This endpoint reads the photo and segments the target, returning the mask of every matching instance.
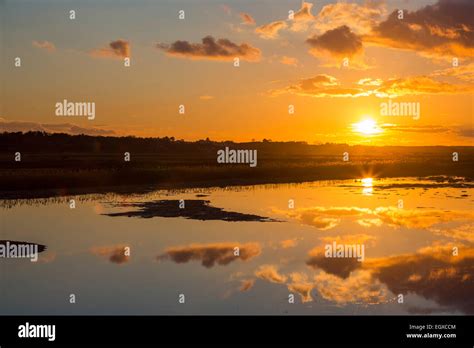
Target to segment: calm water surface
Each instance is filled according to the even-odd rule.
[[[0,259],[0,314],[361,314],[474,313],[474,240],[472,184],[455,178],[451,180],[405,178],[378,180],[356,180],[178,191],[158,191],[142,195],[92,195],[76,196],[76,209],[69,209],[69,197],[41,200],[1,201],[0,239],[33,242],[48,246],[36,263],[25,259]],[[324,257],[324,245],[333,243],[365,245],[363,262],[352,259],[328,259]],[[172,200],[166,204],[178,204],[180,199],[186,200],[182,216],[162,217],[163,211],[151,209],[146,216],[135,203],[146,204],[162,200]],[[194,205],[188,200],[207,200],[208,206],[224,209],[214,216],[215,209],[197,219],[184,213]],[[227,212],[240,213],[232,215],[236,221],[225,221]],[[69,294],[76,294],[76,304],[69,303]],[[261,218],[246,222],[247,213]],[[178,303],[179,294],[185,294],[185,304]],[[129,258],[122,253],[127,246],[131,249]],[[287,302],[291,293],[295,296],[295,304]],[[398,303],[399,293],[404,295],[403,303]],[[294,207],[289,209],[289,200],[294,200]]]

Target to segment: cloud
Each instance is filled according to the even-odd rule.
[[[375,245],[376,237],[366,234],[350,234],[350,235],[322,237],[321,240],[324,244],[313,249],[308,253],[308,258],[306,262],[307,265],[315,269],[321,269],[328,273],[335,275],[341,278],[346,278],[350,276],[351,272],[361,267],[361,262],[356,258],[329,258],[325,256],[325,245],[335,243],[341,245],[356,245],[373,246]]]
[[[301,8],[294,14],[294,20],[297,21],[306,21],[314,19],[314,17],[311,12],[313,5],[313,3],[311,3],[303,1],[302,4]]]
[[[458,129],[458,135],[462,136],[463,137],[467,137],[471,138],[474,137],[474,128],[470,127],[465,127],[467,128],[462,128]]]
[[[357,83],[358,85],[367,86],[379,86],[381,85],[383,81],[381,79],[363,78],[364,79],[360,79]]]
[[[325,243],[330,244],[334,242],[338,244],[363,244],[373,246],[375,245],[376,237],[366,234],[347,234],[349,235],[335,236],[322,237],[319,239]]]
[[[362,263],[357,260],[357,258],[330,258],[325,256],[324,246],[321,246],[314,249],[309,252],[309,257],[306,262],[307,265],[315,269],[321,269],[328,273],[335,275],[341,278],[346,278],[355,270],[360,268]]]
[[[288,277],[279,273],[277,267],[274,265],[261,265],[255,272],[255,276],[262,279],[269,281],[273,283],[285,283],[288,278]]]
[[[369,267],[374,277],[381,281],[395,294],[415,293],[427,299],[435,301],[441,305],[460,310],[466,313],[474,314],[474,300],[472,296],[474,292],[474,248],[460,247],[458,256],[452,256],[452,245],[435,245],[421,249],[417,253],[409,255],[401,255],[371,260]]]
[[[302,273],[295,272],[295,273],[290,274],[291,282],[287,286],[289,291],[299,294],[303,303],[307,302],[311,302],[313,299],[311,295],[311,292],[315,285],[308,281],[306,274]]]
[[[225,12],[227,15],[231,15],[232,11],[231,7],[225,4],[221,4],[223,5],[220,5],[221,10]]]
[[[250,25],[255,25],[256,23],[254,19],[250,14],[241,12],[243,13],[240,13],[240,16],[243,21],[243,24]]]
[[[405,126],[390,124],[386,124],[388,125],[382,125],[382,128],[388,130],[400,132],[419,133],[444,133],[452,131],[448,128],[443,126],[431,125],[419,125]]]
[[[453,211],[455,210],[448,211],[433,209],[427,210],[415,209],[411,210],[407,209],[401,209],[394,207],[378,207],[372,213],[384,223],[390,226],[395,227],[420,228],[421,229],[427,228],[439,223],[452,221],[470,219],[474,218],[474,212],[468,211]]]
[[[318,56],[322,51],[336,57],[351,57],[362,52],[363,47],[361,38],[357,34],[353,33],[349,27],[344,25],[335,29],[329,30],[321,35],[315,35],[307,39],[306,41],[312,48],[310,51],[313,55]]]
[[[286,249],[291,248],[297,246],[298,242],[299,241],[295,238],[296,239],[291,239],[283,240],[279,242],[279,246],[283,249]]]
[[[245,292],[250,290],[254,285],[255,284],[255,280],[253,279],[244,279],[246,280],[241,280],[241,285],[239,289],[241,292]]]
[[[199,96],[199,97],[200,100],[204,100],[205,101],[214,99],[216,97],[209,95],[201,95],[203,96]]]
[[[467,82],[474,83],[474,63],[470,63],[465,65],[460,65],[456,67],[447,68],[434,71],[430,76],[439,77],[451,77]]]
[[[391,206],[383,206],[372,209],[355,207],[317,207],[303,208],[297,209],[290,211],[276,211],[300,222],[317,228],[323,230],[328,230],[338,225],[344,218],[366,226],[380,226],[385,225],[396,228],[400,227],[426,229],[440,223],[467,220],[474,218],[474,212],[469,211],[457,210],[421,209],[402,209]],[[335,240],[337,241],[351,244],[355,242],[362,243],[369,241],[368,236],[364,234],[340,237],[330,237],[331,241]],[[352,237],[351,243],[346,239]]]
[[[366,227],[380,226],[384,223],[379,219],[358,219],[357,222],[360,225]]]
[[[90,52],[90,55],[94,57],[107,58],[121,58],[130,57],[130,43],[125,40],[119,39],[109,43],[107,47],[103,48],[95,49]]]
[[[279,89],[273,89],[267,92],[271,96],[277,96],[286,93],[312,97],[332,97],[353,98],[370,96],[374,95],[380,98],[392,98],[404,96],[420,95],[465,94],[474,92],[474,84],[454,84],[445,82],[441,82],[429,76],[417,76],[384,80],[368,78],[361,79],[355,84],[345,86],[341,85],[336,78],[325,74],[321,74],[311,78],[302,79],[295,83]]]
[[[222,265],[227,265],[232,262],[239,259],[243,261],[249,260],[257,256],[261,253],[261,246],[257,243],[250,243],[242,244],[229,242],[227,243],[193,244],[186,246],[174,247],[166,249],[164,254],[157,256],[158,261],[170,259],[176,263],[186,263],[190,261],[200,261],[203,266],[207,268],[212,268],[215,264]],[[239,248],[239,255],[235,255],[235,247]]]
[[[322,272],[314,277],[315,282],[315,286],[320,296],[326,300],[341,304],[353,303],[372,304],[377,304],[385,302],[387,300],[388,294],[387,290],[381,282],[373,278],[371,273],[369,271],[357,270],[351,277],[345,278],[341,278],[328,273]]]
[[[116,133],[112,130],[108,130],[95,127],[80,127],[76,125],[68,123],[52,124],[46,124],[34,122],[22,121],[12,121],[0,120],[0,132],[20,132],[37,131],[49,133],[64,133],[73,135],[77,135],[81,134],[95,136],[102,136],[113,135]]]
[[[108,246],[94,247],[90,249],[91,253],[98,256],[107,257],[111,263],[121,264],[125,263],[129,261],[129,256],[125,252],[125,248],[128,246],[122,245],[117,245],[113,246]]]
[[[361,88],[345,88],[341,87],[337,79],[334,77],[324,74],[320,74],[313,77],[299,80],[296,84],[290,85],[281,89],[274,89],[269,91],[269,96],[277,96],[286,93],[294,94],[302,96],[321,97],[358,97],[368,93]]]
[[[164,50],[168,55],[183,58],[228,61],[232,60],[237,57],[244,60],[251,61],[256,61],[260,60],[261,54],[260,50],[246,43],[236,44],[227,39],[215,39],[211,36],[207,36],[203,38],[201,43],[191,43],[187,41],[176,41],[170,45],[166,44],[158,44],[157,48]]]
[[[325,31],[345,25],[349,27],[358,34],[364,34],[370,32],[371,28],[383,19],[386,15],[386,9],[383,1],[368,1],[363,4],[340,2],[324,5],[320,11],[315,17],[314,28],[320,31]]]
[[[52,42],[48,41],[36,41],[36,40],[32,42],[32,45],[35,47],[46,50],[46,51],[51,52],[55,51],[56,49],[55,45]]]
[[[471,222],[466,224],[463,224],[459,226],[453,227],[443,227],[436,229],[432,230],[435,234],[454,239],[455,240],[472,243],[474,243],[474,226]]]
[[[301,223],[315,227],[321,230],[328,230],[337,226],[341,222],[341,217],[350,216],[358,216],[370,213],[370,209],[351,207],[313,207],[309,208],[304,208],[295,210],[290,212],[283,211],[281,212],[292,218],[297,220]]]
[[[363,38],[366,42],[393,48],[414,50],[435,56],[474,57],[474,18],[472,14],[474,10],[474,2],[467,0],[439,0],[437,3],[423,7],[415,11],[403,10],[403,19],[398,18],[398,10],[394,10],[385,21],[381,22],[373,27],[372,33]]]
[[[285,65],[298,66],[298,59],[293,57],[284,56],[283,55],[279,61],[279,62]]]
[[[277,36],[279,31],[288,27],[287,23],[284,21],[276,21],[260,26],[255,29],[255,32],[261,37],[265,39],[275,39]]]
[[[461,85],[438,81],[428,76],[416,76],[404,78],[392,79],[384,81],[380,86],[376,88],[373,92],[377,97],[395,97],[409,95],[422,95],[445,94],[457,94],[468,93],[474,91],[474,85],[469,85],[465,84]]]

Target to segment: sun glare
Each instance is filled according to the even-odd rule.
[[[382,130],[373,119],[365,119],[357,123],[353,124],[353,130],[357,133],[364,135],[371,135],[378,134],[382,132]]]
[[[365,178],[361,179],[362,187],[363,187],[362,192],[363,195],[367,195],[368,196],[372,195],[373,191],[373,178],[369,177],[367,178]]]

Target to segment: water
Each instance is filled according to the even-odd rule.
[[[41,200],[1,201],[0,239],[32,242],[48,246],[37,262],[21,259],[0,259],[0,314],[344,314],[395,314],[442,313],[453,314],[474,313],[474,241],[472,183],[457,179],[451,180],[403,178],[405,179],[326,181],[309,183],[175,191],[158,191],[142,195],[89,195]],[[228,212],[257,215],[265,219],[254,221],[223,221],[224,216],[201,216],[204,220],[180,217],[109,216],[104,214],[135,211],[137,207],[121,205],[128,203],[174,200],[171,204],[178,204],[180,200],[208,200],[210,205]],[[364,245],[364,260],[323,258],[321,253],[325,245],[334,243]],[[76,209],[70,209],[69,198],[76,199]],[[125,247],[130,248],[130,256],[124,255]],[[294,208],[289,208],[289,200],[294,200]],[[70,303],[71,294],[75,295],[75,303]],[[185,303],[178,303],[182,293]],[[288,303],[292,293],[295,303]]]

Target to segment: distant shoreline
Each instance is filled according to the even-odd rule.
[[[91,170],[71,168],[20,168],[0,171],[0,180],[2,184],[0,191],[0,199],[44,198],[60,196],[101,193],[142,193],[160,189],[174,189],[239,186],[266,184],[293,183],[327,180],[359,179],[365,177],[387,178],[394,177],[420,177],[440,175],[465,177],[472,181],[472,161],[454,166],[425,159],[421,162],[392,161],[388,163],[373,161],[364,163],[324,164],[319,163],[313,164],[309,161],[290,163],[273,161],[268,163],[264,161],[258,168],[251,168],[245,165],[225,166],[169,166],[161,168],[138,167],[120,168],[104,168]]]
[[[215,142],[208,140],[188,142],[167,138],[100,137],[34,132],[24,133],[0,133],[0,199],[45,198],[49,197],[108,192],[145,192],[158,189],[179,189],[186,188],[240,186],[263,184],[296,183],[323,180],[359,179],[365,177],[419,177],[440,175],[465,177],[472,180],[474,164],[474,146],[397,147],[353,146],[342,144],[309,145],[301,142],[274,142],[268,141],[247,143]],[[258,165],[254,168],[246,164],[217,163],[217,151],[225,146],[242,149],[251,149],[258,152]],[[459,161],[453,161],[453,152],[459,153]],[[21,155],[21,161],[14,160],[17,154]],[[125,160],[124,154],[129,154],[129,161]],[[344,161],[345,153],[348,158]]]

